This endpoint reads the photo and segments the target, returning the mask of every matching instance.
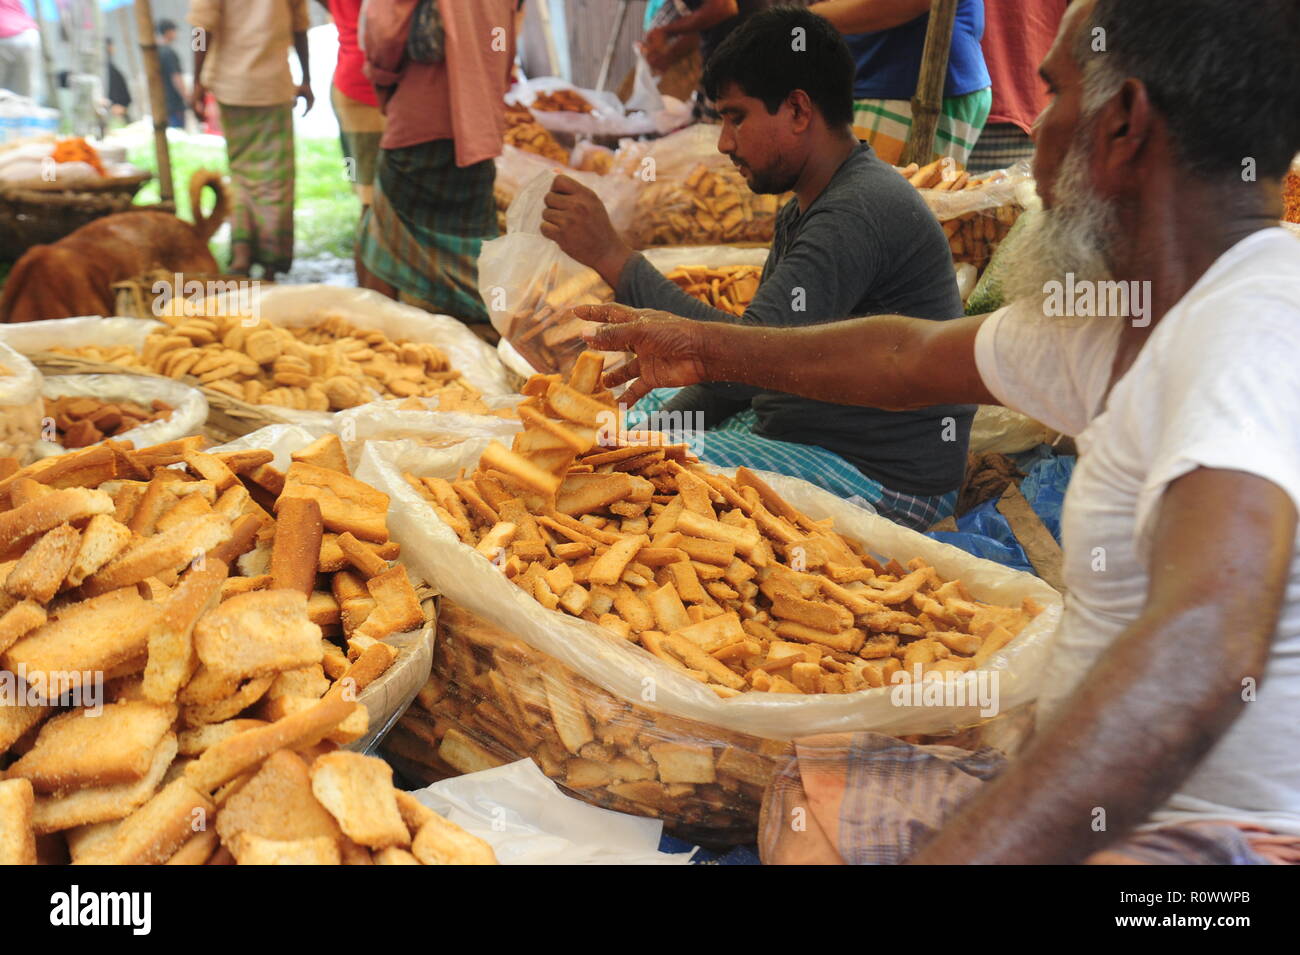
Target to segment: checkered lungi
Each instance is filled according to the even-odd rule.
[[[332,106],[339,125],[341,145],[347,166],[345,170],[363,206],[372,201],[374,176],[380,141],[385,128],[385,118],[378,108],[350,98],[331,83],[330,96]]]
[[[961,96],[944,98],[934,140],[934,157],[950,156],[964,167],[990,113],[992,102],[991,87]],[[912,106],[909,100],[864,99],[855,101],[853,122],[855,134],[869,143],[881,159],[894,165],[898,165],[912,125]]]
[[[292,264],[294,247],[295,144],[291,103],[272,106],[241,106],[219,103],[222,128],[225,137],[234,195],[231,238],[232,246],[247,245],[251,251],[250,264],[260,264],[272,272],[288,272]]]
[[[488,314],[477,288],[477,262],[483,242],[498,235],[494,195],[495,163],[489,159],[463,168],[456,166],[453,141],[437,140],[408,147],[380,150],[372,203],[363,215],[358,242],[362,262],[371,273],[432,310],[451,315],[467,323],[488,323]]]
[[[722,467],[745,467],[771,471],[803,479],[859,506],[866,504],[877,513],[904,526],[923,531],[955,511],[957,491],[937,496],[910,495],[892,490],[864,474],[844,458],[822,447],[770,439],[754,434],[756,416],[751,408],[727,418],[718,428],[706,432],[692,442],[692,450],[705,462]],[[627,413],[627,428],[634,430],[654,425],[649,416],[663,407],[679,389],[665,388],[652,391]]]
[[[898,864],[915,854],[986,784],[1002,772],[1008,760],[1000,751],[986,746],[973,751],[950,745],[919,745],[877,733],[864,732],[810,737],[795,742],[795,753],[778,772],[764,795],[757,844],[764,864]],[[1232,821],[1208,820],[1167,825],[1136,831],[1086,860],[1094,864],[1294,864],[1300,861],[1300,837],[1275,833]]]
[[[984,126],[967,163],[967,171],[974,175],[1008,168],[1021,160],[1032,159],[1035,147],[1032,138],[1019,127],[1010,123],[995,123]]]

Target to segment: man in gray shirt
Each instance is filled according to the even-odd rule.
[[[755,299],[739,319],[687,296],[618,238],[596,194],[567,177],[558,177],[548,197],[542,230],[575,259],[595,269],[615,290],[618,303],[670,312],[703,321],[724,321],[775,327],[813,324],[887,312],[943,320],[963,315],[948,244],[939,224],[911,185],[851,134],[853,61],[841,37],[828,23],[802,9],[779,8],[754,15],[728,37],[706,65],[703,81],[723,117],[718,149],[731,158],[755,193],[796,193],[778,215],[773,243]],[[733,384],[706,384],[685,388],[666,402],[664,411],[701,411],[710,433],[701,457],[716,464],[764,467],[801,476],[844,496],[860,495],[884,515],[910,526],[925,527],[951,512],[963,475],[973,405],[936,406],[906,413],[836,405]],[[727,422],[752,411],[752,433],[738,434]]]

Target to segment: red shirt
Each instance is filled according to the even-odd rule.
[[[334,85],[345,95],[354,100],[378,108],[378,101],[372,85],[363,72],[365,57],[358,44],[357,24],[363,0],[328,0],[329,9],[338,31],[339,52],[333,79]]]
[[[1047,105],[1050,98],[1037,70],[1054,41],[1068,0],[985,0],[985,29],[982,41],[984,57],[991,78],[993,101],[988,123],[1012,123],[1028,134],[1036,118]]]

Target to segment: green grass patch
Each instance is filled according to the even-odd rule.
[[[360,205],[346,177],[338,139],[305,139],[298,136],[296,144],[295,217],[295,258],[308,259],[326,254],[351,259],[356,224],[360,213]],[[224,144],[207,145],[188,142],[171,142],[170,147],[177,215],[192,222],[188,192],[189,177],[196,170],[206,168],[229,172]],[[128,156],[129,161],[156,174],[157,170],[152,141],[131,148]],[[159,200],[158,184],[154,179],[137,194],[137,203],[153,203]],[[213,253],[223,266],[229,261],[229,239],[224,237],[212,243]]]

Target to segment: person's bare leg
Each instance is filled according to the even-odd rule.
[[[252,265],[252,258],[251,243],[245,242],[232,242],[231,251],[231,258],[228,270],[230,274],[241,275],[248,275]]]

